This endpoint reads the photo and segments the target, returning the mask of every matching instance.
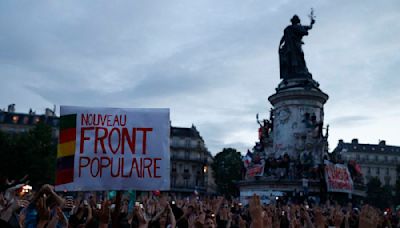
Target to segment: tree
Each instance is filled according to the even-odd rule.
[[[225,148],[215,156],[213,164],[211,166],[213,170],[213,173],[218,192],[227,196],[231,196],[236,197],[239,195],[239,190],[235,182],[241,180],[241,174],[243,166],[242,157],[240,153],[236,149],[230,148]]]
[[[394,192],[395,190],[394,202],[397,206],[398,205],[400,204],[400,165],[397,165],[396,169],[397,173],[397,180],[396,182]]]
[[[7,177],[11,179],[17,179],[21,178],[28,173],[31,185],[40,185],[44,183],[54,183],[56,159],[56,143],[52,138],[52,130],[50,126],[38,123],[31,131],[17,134],[7,134],[0,132],[0,172],[3,178]]]
[[[392,201],[396,204],[394,205],[399,205],[400,203],[400,182],[399,178],[396,182],[394,189],[395,193],[394,197],[394,201]]]
[[[392,189],[390,186],[386,185],[387,186],[382,186],[381,182],[378,177],[372,177],[367,184],[367,202],[372,205],[379,208],[383,209],[392,205]]]

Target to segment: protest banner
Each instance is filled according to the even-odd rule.
[[[60,113],[60,129],[57,159],[56,190],[80,191],[103,190],[170,190],[170,161],[169,142],[170,130],[169,109],[129,109],[107,108],[96,108],[61,106]]]
[[[327,186],[327,191],[330,192],[337,192],[352,193],[353,189],[353,181],[352,181],[350,173],[347,166],[342,164],[334,164],[328,161],[325,161],[325,178]]]
[[[247,177],[262,176],[263,176],[264,172],[264,164],[255,164],[247,168],[246,175]]]

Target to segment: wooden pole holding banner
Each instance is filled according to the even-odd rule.
[[[112,228],[117,228],[119,227],[119,223],[120,211],[121,205],[122,193],[124,193],[120,190],[118,190],[116,195],[115,202],[115,206],[114,211],[113,211],[111,216],[112,222]]]

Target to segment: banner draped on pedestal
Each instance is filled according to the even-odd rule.
[[[326,160],[325,161],[325,178],[327,186],[327,191],[330,192],[337,192],[352,193],[353,189],[353,181],[352,181],[350,173],[347,166],[343,164],[334,164]]]

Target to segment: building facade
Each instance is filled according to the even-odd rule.
[[[27,132],[32,129],[35,125],[39,123],[43,123],[49,125],[52,129],[52,137],[56,140],[59,134],[59,117],[55,116],[55,111],[48,108],[46,108],[44,114],[37,114],[31,110],[27,113],[17,113],[15,108],[15,104],[10,104],[7,109],[7,111],[0,110],[0,131],[5,132],[11,134],[16,134],[20,133]]]
[[[338,153],[343,160],[347,162],[353,160],[357,162],[360,166],[364,178],[364,182],[366,185],[371,177],[376,177],[380,179],[382,185],[389,185],[394,186],[398,178],[397,168],[400,164],[400,146],[390,146],[385,144],[387,143],[383,140],[376,144],[362,144],[358,142],[358,139],[354,139],[349,143],[347,143],[340,139],[337,146],[334,150],[334,152]]]
[[[196,191],[203,194],[208,193],[215,193],[216,187],[212,176],[210,164],[212,163],[213,159],[206,147],[203,139],[200,135],[194,125],[191,128],[171,127],[171,133],[170,135],[171,139],[170,143],[171,163],[171,191],[183,195],[190,194]]]

